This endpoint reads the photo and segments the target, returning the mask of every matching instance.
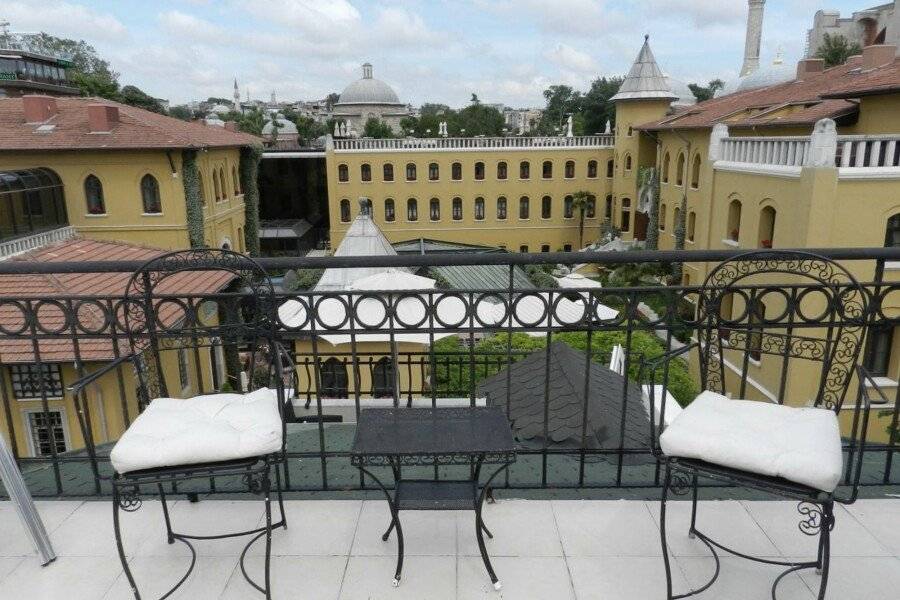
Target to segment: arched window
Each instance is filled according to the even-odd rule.
[[[666,208],[666,203],[661,203],[659,210],[658,223],[658,227],[660,231],[664,231],[666,228],[666,217],[667,213]]]
[[[360,168],[361,181],[366,182],[370,182],[372,179],[371,166],[367,163],[363,163]]]
[[[386,222],[391,222],[395,221],[395,204],[393,198],[389,198],[385,200],[384,213],[384,218]]]
[[[520,253],[528,253],[529,251],[528,245],[521,245],[519,249]]]
[[[463,216],[462,200],[458,197],[452,199],[452,220],[462,220]]]
[[[429,216],[431,221],[440,221],[440,201],[436,198],[431,198],[429,205]]]
[[[615,167],[614,159],[607,159],[606,170],[606,177],[610,179],[614,178],[614,165]]]
[[[741,204],[739,200],[735,199],[730,202],[728,212],[728,217],[726,234],[726,238],[731,241],[738,242],[740,237],[741,217]]]
[[[408,163],[406,166],[406,181],[415,181],[417,177],[416,168],[415,163]]]
[[[552,178],[553,174],[553,165],[552,161],[547,160],[542,162],[542,176],[544,179],[548,179]]]
[[[161,213],[161,202],[158,182],[156,178],[149,174],[145,174],[141,180],[140,185],[142,199],[143,209],[144,214],[157,214]]]
[[[202,171],[198,171],[198,187],[201,205],[204,206],[206,205],[206,194],[205,183]]]
[[[458,162],[453,162],[451,168],[451,176],[452,180],[456,180],[457,181],[462,179],[462,165]]]
[[[226,184],[225,176],[225,172],[223,167],[219,167],[218,173],[220,182],[220,186],[222,191],[222,200],[226,199],[228,196],[228,187]]]
[[[407,221],[414,222],[418,220],[417,200],[413,198],[409,198],[407,202]]]
[[[590,160],[587,164],[587,178],[596,178],[598,175],[598,164],[596,160]]]
[[[611,194],[606,196],[605,203],[605,219],[611,223],[613,216],[613,197]],[[623,199],[623,203],[626,199]]]
[[[106,214],[102,185],[99,179],[95,175],[91,174],[86,177],[84,184],[84,188],[86,203],[87,213],[94,215]]]
[[[428,170],[428,177],[430,181],[437,181],[439,178],[439,166],[437,162],[429,163]]]
[[[696,219],[696,212],[690,211],[688,215],[686,236],[687,234],[687,241],[694,242],[695,235]]]
[[[384,163],[383,168],[383,180],[386,182],[390,182],[394,181],[394,171],[392,163]]]
[[[897,213],[889,218],[887,222],[884,247],[900,247],[900,213]]]
[[[496,218],[499,220],[505,220],[507,217],[507,199],[502,196],[497,199],[497,214]]]
[[[393,397],[396,381],[393,361],[387,357],[382,357],[373,365],[372,374],[372,396],[375,398],[388,398]]]
[[[701,159],[700,154],[695,155],[692,163],[691,176],[691,188],[695,189],[699,188],[700,177]]]
[[[338,167],[338,182],[349,182],[349,167],[345,164],[339,164]]]
[[[237,168],[233,164],[231,171],[232,171],[232,175],[234,194],[237,195],[241,194],[240,183]]]
[[[219,181],[217,173],[214,168],[212,172],[212,176],[214,187],[214,196],[216,203],[222,199],[222,195]]]
[[[474,166],[474,178],[477,180],[483,180],[485,176],[485,166],[483,162],[476,162]]]
[[[530,163],[527,161],[520,161],[520,174],[519,179],[530,179]]]
[[[587,199],[586,205],[586,209],[585,214],[586,218],[596,218],[596,198],[594,195],[590,195]]]
[[[550,196],[543,196],[542,200],[541,209],[541,217],[544,219],[550,219],[552,214],[552,200]]]
[[[485,203],[484,198],[480,197],[475,199],[474,206],[474,216],[475,220],[484,220],[485,216]]]
[[[569,219],[573,218],[574,214],[574,200],[572,195],[567,195],[564,199],[564,218]]]
[[[627,137],[632,137],[633,135],[633,127],[631,126],[629,126],[627,130]]]
[[[564,175],[566,179],[571,179],[575,177],[575,162],[570,160],[565,162],[565,170]]]
[[[350,203],[348,199],[342,199],[340,202],[340,218],[342,222],[349,222],[351,219],[351,214]]]
[[[679,153],[677,161],[676,180],[676,185],[681,187],[684,183],[685,157],[684,153]]]
[[[764,248],[773,248],[774,238],[776,218],[776,209],[771,206],[766,206],[760,212],[759,235],[759,247]]]
[[[627,171],[631,171],[632,169],[632,158],[630,154],[626,154],[625,159],[625,170]]]
[[[519,204],[519,219],[529,219],[529,198],[526,196],[521,196]]]
[[[681,215],[680,207],[675,206],[673,213],[673,217],[672,234],[674,236],[679,224],[679,220]]]
[[[630,208],[631,200],[628,198],[623,198],[621,204],[621,231],[629,231],[630,227],[631,207]]]
[[[664,156],[662,163],[662,174],[661,183],[669,183],[670,156],[668,150]]]
[[[507,163],[504,161],[502,161],[497,164],[497,180],[506,180],[508,176],[507,167]]]

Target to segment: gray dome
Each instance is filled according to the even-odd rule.
[[[794,67],[784,63],[779,55],[771,65],[763,67],[743,77],[727,82],[724,88],[717,93],[716,97],[744,91],[777,85],[796,79],[796,71]]]
[[[666,76],[665,81],[671,92],[678,97],[672,102],[672,106],[690,106],[696,104],[697,100],[693,93],[685,82],[668,76]]]
[[[294,135],[298,133],[296,125],[279,114],[280,115],[276,115],[275,120],[279,124],[277,135]],[[273,132],[273,123],[270,119],[263,127],[261,133],[264,135],[271,135]]]
[[[340,95],[337,105],[356,104],[390,104],[397,105],[401,104],[395,91],[386,83],[372,77],[372,66],[367,62],[363,67],[363,77],[347,86]]]
[[[225,114],[233,110],[233,107],[228,106],[224,104],[216,104],[210,109],[212,113],[221,114]]]

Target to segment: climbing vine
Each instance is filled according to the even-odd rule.
[[[642,167],[638,174],[639,197],[643,197],[645,189],[649,187],[650,203],[645,244],[645,248],[649,250],[657,250],[658,248],[659,193],[660,194],[659,179],[656,168],[651,167]]]
[[[258,166],[262,155],[262,147],[258,145],[241,148],[240,163],[240,169],[241,187],[244,193],[245,211],[245,248],[252,257],[260,255],[259,232],[259,193],[257,183]]]
[[[205,247],[205,229],[199,173],[197,165],[197,150],[183,150],[182,155],[182,176],[186,206],[186,217],[190,246],[194,248]]]

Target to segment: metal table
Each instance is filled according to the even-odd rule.
[[[487,571],[496,590],[501,587],[490,562],[484,542],[483,532],[492,537],[482,520],[482,507],[492,480],[516,460],[515,445],[508,420],[500,407],[465,407],[461,408],[412,408],[366,409],[361,411],[351,452],[351,462],[374,481],[385,494],[391,513],[391,523],[381,539],[386,541],[394,527],[397,531],[398,557],[393,585],[399,585],[402,570],[404,547],[399,514],[400,510],[473,510],[479,549]],[[468,479],[412,479],[403,477],[401,471],[403,466],[426,466],[465,465],[470,467]],[[390,467],[395,482],[393,495],[371,471],[370,467]],[[500,465],[480,486],[479,481],[482,465]]]

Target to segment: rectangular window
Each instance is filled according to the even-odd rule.
[[[386,182],[392,182],[394,179],[393,165],[390,163],[385,163],[383,167],[383,180]]]
[[[30,399],[41,398],[41,385],[43,380],[45,394],[49,398],[63,398],[63,385],[60,364],[42,364],[40,370],[36,364],[10,365],[11,383],[14,396],[18,399]]]
[[[890,326],[875,327],[870,330],[868,342],[863,363],[865,368],[874,376],[886,376],[889,370],[891,350],[893,339],[894,328]]]
[[[67,452],[62,414],[60,411],[48,411],[48,413],[38,412],[28,412],[28,420],[31,438],[34,450],[35,456],[45,456],[52,455],[55,450],[56,454]]]
[[[520,164],[520,179],[530,179],[530,164],[526,161],[522,161]]]
[[[497,166],[497,180],[503,180],[507,179],[507,162],[500,162]]]

